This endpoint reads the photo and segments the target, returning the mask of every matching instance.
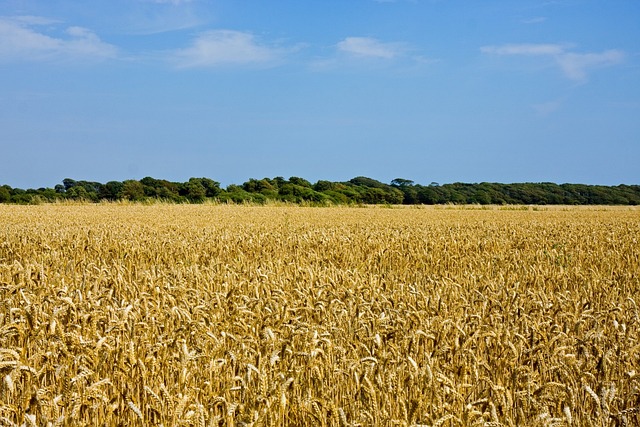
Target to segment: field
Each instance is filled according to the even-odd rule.
[[[120,426],[637,426],[640,421],[640,209],[519,208],[315,208],[271,206],[97,204],[99,205],[0,206],[0,426]]]

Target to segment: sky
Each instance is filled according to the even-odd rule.
[[[464,182],[545,182],[611,185],[640,183],[640,0],[25,0],[0,0],[0,183],[19,188],[53,187],[65,178],[103,182],[150,177],[183,182],[192,177],[210,177],[225,186],[255,179],[298,176],[310,180],[345,181],[361,175],[387,182],[399,177],[422,184]]]

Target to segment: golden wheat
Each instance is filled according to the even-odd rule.
[[[331,208],[104,204],[82,205],[0,206],[0,425],[76,426],[80,425],[247,426],[551,426],[591,426],[638,425],[640,421],[640,310],[640,211],[636,209],[532,208]]]

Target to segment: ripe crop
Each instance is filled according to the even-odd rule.
[[[547,209],[377,208],[197,205],[99,205],[0,206],[0,425],[67,426],[89,425],[240,426],[629,426],[640,424],[640,211],[632,209]]]

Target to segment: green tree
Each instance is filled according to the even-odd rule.
[[[75,186],[76,185],[76,181],[70,178],[65,178],[64,180],[63,178],[63,183],[65,191],[66,191]]]
[[[206,197],[207,191],[205,187],[199,178],[190,178],[188,182],[187,182],[185,186],[186,190],[186,196],[189,201],[194,202],[202,202]]]
[[[313,187],[315,191],[322,192],[324,192],[332,190],[335,186],[335,184],[329,181],[324,180],[320,180],[316,182],[316,183]]]
[[[414,181],[406,179],[401,178],[397,178],[393,180],[392,179],[391,184],[392,186],[401,187],[412,186],[414,185]]]
[[[108,181],[102,188],[100,195],[101,198],[112,201],[118,200],[122,198],[122,194],[124,185],[122,182],[116,181]]]
[[[205,189],[205,193],[206,197],[213,198],[218,196],[221,192],[220,183],[211,179],[207,178],[200,178],[200,183]]]
[[[124,180],[121,194],[124,199],[134,201],[139,201],[144,199],[145,195],[144,191],[144,187],[142,183],[136,180]]]
[[[11,187],[7,186],[8,185],[4,185],[0,187],[0,203],[6,203],[10,202],[11,196]]]
[[[65,194],[67,198],[74,200],[82,200],[86,201],[91,200],[90,194],[87,191],[83,186],[73,186],[68,189]]]
[[[248,181],[242,184],[242,188],[246,191],[252,193],[262,193],[266,191],[275,191],[274,186],[270,183],[268,179],[265,178],[261,180],[256,179],[252,178]]]
[[[381,182],[371,178],[360,176],[352,179],[348,182],[356,186],[362,187],[379,188],[383,188],[387,186],[387,185]]]
[[[311,188],[312,186],[310,182],[302,178],[301,178],[293,176],[289,178],[289,182],[295,185],[303,187]]]

